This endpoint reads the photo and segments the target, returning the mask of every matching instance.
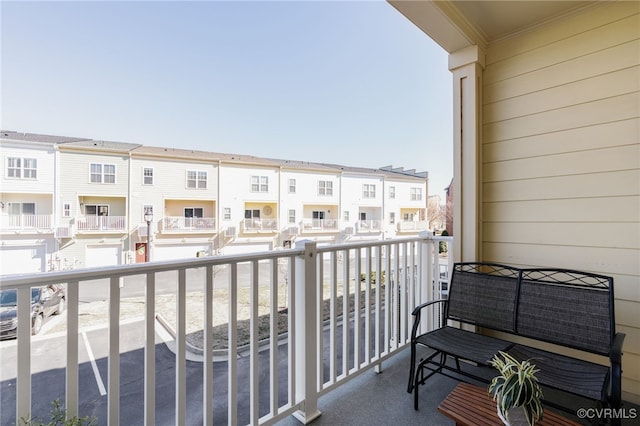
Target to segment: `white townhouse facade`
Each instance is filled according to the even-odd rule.
[[[72,261],[75,268],[117,265],[124,263],[125,254],[129,251],[129,221],[128,208],[130,199],[129,192],[130,185],[129,152],[138,145],[125,143],[89,140],[62,144],[58,145],[60,171],[58,188],[56,198],[59,209],[58,224],[65,232],[60,234],[58,256],[67,261]]]
[[[48,261],[57,250],[55,215],[56,142],[64,140],[60,138],[42,136],[38,141],[18,133],[3,131],[0,146],[2,166],[2,175],[0,179],[0,257],[2,274],[43,272],[49,269]]]
[[[0,183],[0,274],[32,273],[72,267],[73,265],[58,256],[59,240],[65,233],[66,229],[59,227],[58,217],[63,214],[57,197],[60,184],[60,166],[58,162],[58,147],[66,143],[78,142],[85,139],[57,136],[28,134],[2,130],[0,134],[0,153],[2,168]]]
[[[245,253],[289,248],[299,239],[313,240],[322,245],[414,235],[427,229],[426,221],[428,184],[427,174],[390,166],[378,169],[263,158],[251,156],[148,146],[135,144],[6,132],[1,138],[4,167],[2,191],[2,274],[44,271],[168,260],[212,255]]]
[[[150,242],[149,259],[155,261],[194,257],[198,254],[214,255],[215,240],[218,234],[219,156],[209,152],[141,146],[131,151],[130,164],[131,201],[129,210],[131,245],[127,263],[139,263],[145,261],[145,252]],[[148,225],[145,220],[145,212],[152,213],[152,219]],[[147,239],[147,234],[150,229],[151,239]]]

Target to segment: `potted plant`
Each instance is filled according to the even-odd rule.
[[[538,420],[542,419],[543,414],[542,397],[542,391],[535,374],[538,370],[527,360],[520,362],[507,353],[499,352],[489,363],[496,368],[500,374],[492,379],[488,388],[489,393],[497,403],[497,414],[506,425],[512,425],[517,424],[515,418],[517,411],[523,412],[526,423],[531,426]],[[521,408],[514,411],[517,406]]]

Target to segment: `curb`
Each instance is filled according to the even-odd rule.
[[[156,312],[156,319],[171,336],[175,341],[176,335],[175,331],[164,317],[160,314]],[[228,361],[228,349],[213,349],[213,362]],[[185,340],[186,350],[192,354],[198,356],[202,356],[204,353],[204,349],[196,346]],[[242,346],[238,347],[237,352],[238,357],[243,357],[250,349],[250,343]],[[265,339],[259,342],[259,351],[266,349],[269,343],[269,339]],[[288,333],[284,333],[278,336],[278,340],[279,344],[288,338]]]

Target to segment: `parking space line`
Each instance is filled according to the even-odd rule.
[[[83,331],[82,334],[85,345],[92,367],[101,396],[103,396],[107,394],[105,386],[102,380],[96,363],[95,358],[88,340],[87,335],[85,331]]]

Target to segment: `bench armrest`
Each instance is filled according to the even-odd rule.
[[[414,341],[417,335],[417,332],[420,321],[422,309],[437,303],[446,303],[448,299],[441,299],[437,300],[434,300],[426,302],[418,306],[411,312],[414,317],[414,321],[411,334],[411,341]]]
[[[626,336],[624,333],[616,333],[610,352],[610,360],[612,364],[621,364],[622,352],[622,348],[624,340]]]
[[[626,335],[623,333],[616,333],[610,352],[611,372],[611,386],[610,403],[613,409],[621,407],[621,392],[622,372],[622,368],[621,364],[622,360],[622,346]]]

